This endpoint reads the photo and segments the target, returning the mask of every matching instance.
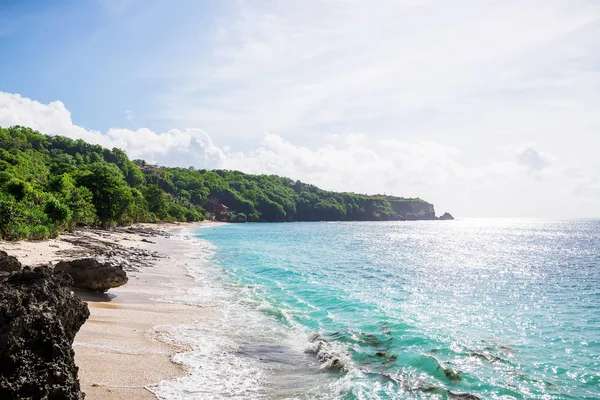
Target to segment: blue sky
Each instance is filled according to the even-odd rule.
[[[255,173],[275,173],[310,182],[329,189],[423,197],[437,205],[439,213],[447,210],[463,216],[600,216],[600,159],[597,155],[600,139],[600,2],[592,0],[403,0],[368,2],[357,0],[222,0],[140,0],[0,1],[0,125],[25,124],[50,134],[62,134],[125,149],[129,155],[171,165],[237,169]]]
[[[117,0],[96,1],[42,0],[12,1],[2,0],[2,11],[0,15],[0,52],[13,62],[0,64],[0,86],[4,91],[17,93],[44,102],[62,100],[72,113],[74,122],[89,128],[103,130],[117,126],[128,126],[125,110],[140,110],[137,123],[155,128],[165,127],[163,121],[154,118],[152,97],[165,83],[163,77],[153,76],[153,68],[159,66],[166,57],[176,62],[177,54],[181,50],[179,37],[184,37],[189,25],[205,25],[207,34],[211,25],[222,10],[217,1],[147,1],[130,2]],[[196,40],[189,51],[205,52],[203,40]],[[189,42],[180,41],[182,47],[189,46]],[[194,13],[186,12],[193,5]]]

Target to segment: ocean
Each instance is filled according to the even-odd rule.
[[[199,283],[187,300],[199,305],[220,303],[224,312],[218,323],[208,325],[199,323],[177,328],[175,338],[190,345],[193,350],[176,356],[176,361],[189,365],[191,376],[161,383],[154,391],[165,399],[600,399],[600,220],[569,220],[561,221],[494,219],[468,219],[451,221],[234,224],[197,230],[191,235],[205,255],[189,270]]]

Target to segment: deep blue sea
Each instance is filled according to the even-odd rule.
[[[199,367],[191,371],[199,376],[183,384],[179,398],[351,399],[600,399],[600,220],[546,221],[542,220],[466,219],[453,221],[236,224],[199,230],[194,234],[207,249],[208,258],[196,267],[198,280],[205,282],[198,295],[230,305],[215,330],[181,361]],[[181,334],[194,337],[193,328]]]

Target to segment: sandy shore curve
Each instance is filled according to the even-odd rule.
[[[88,304],[91,316],[77,334],[74,344],[75,360],[79,368],[79,377],[82,388],[88,400],[157,399],[150,389],[161,381],[185,375],[186,368],[173,362],[171,357],[176,353],[186,351],[186,347],[173,341],[169,334],[171,328],[185,324],[211,324],[220,317],[218,304],[211,304],[201,307],[170,301],[175,298],[183,298],[194,283],[194,279],[188,275],[188,266],[198,262],[203,250],[185,237],[187,232],[200,226],[210,226],[218,223],[205,222],[192,224],[143,224],[144,229],[156,229],[169,232],[171,236],[148,236],[121,230],[117,232],[91,231],[85,232],[86,238],[117,245],[122,249],[145,249],[161,256],[147,258],[142,266],[137,266],[135,271],[128,271],[129,282],[124,286],[112,289],[106,294],[79,293]],[[15,256],[25,265],[54,263],[62,259],[85,255],[85,250],[73,239],[85,234],[76,232],[46,242],[1,242],[2,249]]]

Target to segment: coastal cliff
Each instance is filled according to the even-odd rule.
[[[403,217],[400,219],[413,220],[432,220],[436,219],[434,205],[419,199],[410,201],[404,200],[396,200],[392,199],[390,202],[392,208],[397,215]]]

